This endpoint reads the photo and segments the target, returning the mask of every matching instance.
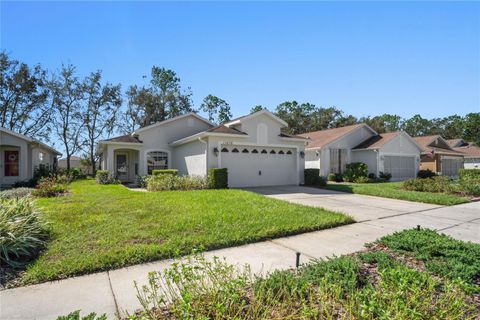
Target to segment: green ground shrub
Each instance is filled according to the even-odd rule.
[[[476,196],[480,196],[480,169],[460,169],[459,174],[459,184],[460,192],[470,195]]]
[[[424,261],[427,269],[435,274],[453,279],[460,279],[469,283],[473,284],[480,279],[480,245],[470,242],[466,242],[454,239],[444,234],[440,234],[435,231],[427,229],[410,229],[383,237],[378,241],[401,254],[410,253],[417,259]]]
[[[240,269],[230,265],[217,258],[210,261],[200,256],[184,262],[177,262],[162,273],[150,272],[148,284],[144,286],[135,285],[142,309],[127,318],[134,320],[174,318],[181,319],[379,319],[475,319],[477,312],[475,304],[470,303],[472,298],[463,288],[454,281],[436,278],[426,272],[416,270],[394,260],[386,252],[374,252],[317,261],[301,267],[295,273],[291,270],[273,272],[264,278],[253,276],[249,268]],[[373,268],[366,270],[361,261],[370,264]]]
[[[459,172],[459,178],[462,179],[480,179],[480,169],[460,169]]]
[[[107,170],[97,170],[95,178],[97,184],[116,184],[120,182],[116,179],[115,178],[111,172]]]
[[[207,175],[208,184],[208,188],[213,189],[224,189],[228,188],[228,173],[227,168],[210,168],[208,171],[208,177]]]
[[[169,175],[174,175],[174,176],[178,175],[178,170],[176,169],[157,169],[152,171],[152,175],[155,176],[168,174]]]
[[[207,182],[206,178],[202,177],[192,176],[178,176],[170,174],[162,174],[158,175],[152,175],[146,179],[147,186],[147,190],[152,191],[159,191],[182,190],[198,190],[207,188]]]
[[[0,260],[12,267],[18,267],[22,266],[38,253],[39,249],[43,247],[47,234],[45,230],[45,224],[40,218],[40,214],[35,208],[32,199],[26,198],[14,198],[12,199],[0,198]]]
[[[60,316],[55,320],[106,320],[108,319],[106,315],[107,314],[98,315],[95,313],[90,313],[84,316],[80,315],[80,310],[75,310],[77,311],[72,312],[65,316]]]
[[[327,183],[325,178],[321,176],[320,175],[320,170],[314,168],[304,169],[304,183],[305,185],[318,186],[326,186]]]
[[[360,162],[354,162],[346,165],[346,169],[344,173],[343,174],[343,179],[348,182],[353,182],[360,177],[364,177],[367,178],[368,176],[368,168],[367,164]]]
[[[436,176],[431,178],[417,178],[405,180],[402,185],[403,189],[411,191],[427,192],[440,193],[453,193],[454,189],[451,179],[449,177],[441,176]]]

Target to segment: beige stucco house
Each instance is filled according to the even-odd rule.
[[[403,131],[379,134],[366,124],[357,124],[349,126],[329,129],[301,134],[300,136],[312,139],[306,149],[305,168],[320,168],[320,175],[326,176],[330,173],[343,173],[348,163],[357,162],[367,163],[369,172],[377,176],[382,172],[391,174],[394,181],[402,180],[416,177],[419,167],[421,147],[416,141]]]
[[[228,168],[229,187],[269,186],[276,185],[297,185],[303,183],[304,159],[304,151],[308,142],[307,138],[282,134],[281,129],[288,126],[285,122],[267,110],[263,110],[217,126],[194,113],[183,115],[139,129],[131,134],[100,141],[97,147],[97,153],[101,158],[101,168],[113,172],[116,177],[124,182],[133,182],[136,176],[149,174],[155,169],[175,168],[183,175],[206,176],[209,168]]]
[[[28,180],[32,178],[36,167],[43,165],[50,167],[55,167],[57,163],[57,158],[61,153],[49,146],[39,141],[21,134],[16,133],[0,126],[0,187],[10,186],[16,182]]]

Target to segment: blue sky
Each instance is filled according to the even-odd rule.
[[[103,70],[104,78],[113,83],[121,82],[125,90],[128,85],[144,83],[143,75],[148,75],[152,64],[174,69],[181,78],[183,86],[192,88],[195,105],[199,106],[205,95],[214,94],[230,103],[234,117],[246,114],[253,105],[261,104],[271,109],[287,99],[313,103],[319,106],[336,106],[348,113],[358,116],[394,113],[406,117],[419,113],[428,118],[480,111],[480,3],[464,2],[319,2],[315,3],[271,2],[248,3],[216,2],[201,3],[129,2],[16,2],[1,1],[1,48],[16,58],[28,63],[39,63],[53,71],[65,62],[77,65],[80,76],[97,69]]]

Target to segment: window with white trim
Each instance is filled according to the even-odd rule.
[[[152,170],[157,170],[168,169],[168,154],[167,152],[159,151],[150,151],[152,152],[148,152],[146,157],[147,161],[147,170],[148,174],[152,174]]]

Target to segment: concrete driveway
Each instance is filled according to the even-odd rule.
[[[247,190],[265,195],[274,198],[288,201],[294,203],[323,208],[333,211],[345,213],[353,217],[358,222],[360,222],[401,215],[409,213],[424,212],[443,207],[438,205],[383,198],[379,197],[360,195],[315,188],[298,186],[275,186],[271,187],[265,187],[245,188]]]

